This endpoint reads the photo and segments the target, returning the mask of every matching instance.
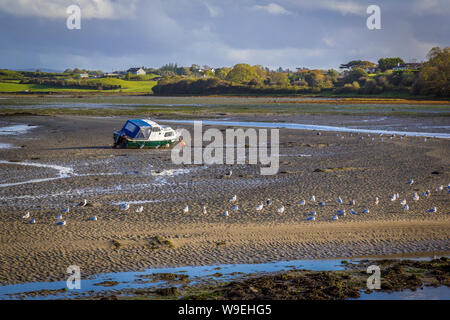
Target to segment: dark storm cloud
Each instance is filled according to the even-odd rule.
[[[158,66],[170,62],[176,62],[181,65],[206,64],[213,66],[232,65],[239,62],[264,65],[274,68],[279,66],[293,68],[301,66],[322,68],[337,67],[342,63],[352,59],[376,60],[385,56],[400,56],[405,58],[422,60],[432,46],[447,46],[449,25],[447,17],[450,12],[448,1],[406,1],[376,1],[381,8],[382,30],[367,30],[366,25],[366,7],[374,2],[358,1],[316,0],[312,1],[300,0],[259,1],[253,0],[170,0],[160,1],[126,0],[58,0],[1,0],[0,5],[0,59],[2,68],[22,68],[41,67],[59,69],[70,67],[79,67],[109,71],[134,66]],[[65,7],[73,3],[80,4],[82,15],[82,30],[67,30]]]

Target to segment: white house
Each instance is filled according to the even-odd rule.
[[[127,70],[127,73],[130,73],[134,75],[146,75],[146,71],[142,68],[131,68]]]

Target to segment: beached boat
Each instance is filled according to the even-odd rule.
[[[153,121],[148,119],[133,119],[127,121],[121,130],[113,132],[114,142],[114,147],[131,148],[136,148],[168,146],[178,141],[180,136],[179,133],[170,127],[160,125]]]

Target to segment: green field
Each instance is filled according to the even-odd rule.
[[[113,78],[100,78],[98,79],[91,79],[88,81],[97,83],[99,82],[106,85],[121,85],[122,89],[112,90],[96,90],[90,89],[68,88],[55,87],[36,84],[21,84],[19,80],[9,80],[0,82],[0,92],[12,93],[15,92],[64,92],[108,92],[139,93],[152,93],[152,88],[158,83],[152,80],[140,81],[130,81]]]

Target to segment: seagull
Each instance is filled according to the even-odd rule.
[[[234,195],[233,197],[229,199],[229,202],[235,202],[237,199],[237,195]]]
[[[271,204],[272,203],[270,199],[269,198],[265,200],[267,201],[265,203],[267,206]]]
[[[66,221],[65,220],[61,220],[63,221],[56,222],[56,225],[61,225],[62,226],[66,225]]]
[[[307,217],[306,220],[311,221],[315,221],[315,216],[309,216],[311,217]]]
[[[324,207],[326,203],[324,202],[326,201],[323,201],[318,204],[322,207]]]
[[[427,142],[427,138],[424,138],[424,142]]]
[[[189,211],[189,207],[187,206],[183,208],[183,212],[186,213]]]
[[[313,211],[308,214],[311,216],[316,216],[317,215],[316,211]]]
[[[370,212],[369,209],[366,209],[362,211],[362,214],[365,214]]]
[[[337,200],[338,203],[341,204],[343,203],[343,201],[340,196],[339,196]]]
[[[413,194],[413,199],[414,201],[418,201],[420,199],[418,194],[416,193]]]
[[[413,178],[412,180],[411,178],[407,183],[408,185],[412,185],[414,182]]]
[[[60,214],[55,218],[58,220],[62,220],[63,218],[62,214]]]
[[[376,196],[374,201],[376,206],[377,205],[379,204],[379,198],[377,197]]]
[[[397,200],[397,196],[398,195],[394,194],[392,196],[391,194],[390,200],[393,201]]]
[[[256,208],[257,211],[261,211],[263,208],[263,204],[261,204],[263,203],[259,204]]]
[[[409,210],[409,207],[406,203],[403,208],[404,212],[405,211]]]
[[[238,211],[238,205],[234,205],[232,208],[233,211]]]
[[[30,213],[28,212],[21,218],[26,219],[28,219],[30,217]]]
[[[432,207],[432,208],[426,211],[429,213],[433,213],[437,212],[437,208],[436,207]]]
[[[305,205],[306,203],[306,201],[305,200],[301,200],[299,204],[301,205]]]
[[[402,205],[406,205],[407,202],[406,199],[403,200],[399,203]]]
[[[226,174],[226,176],[231,177],[232,175],[232,169],[229,169]]]
[[[83,207],[87,205],[87,201],[85,198],[83,201],[78,204],[80,205],[78,206]]]
[[[314,194],[312,197],[311,195],[310,201],[315,202],[316,200]]]
[[[206,215],[207,213],[206,206],[202,206],[202,214]]]
[[[142,207],[144,206],[142,206],[138,207],[135,211],[137,213],[142,213],[144,208]]]
[[[282,207],[278,208],[277,212],[278,210],[278,213],[283,213],[285,211],[285,207],[284,206],[280,206]]]
[[[339,219],[337,215],[334,215],[332,218],[332,220],[338,220]]]
[[[129,209],[130,207],[131,206],[127,203],[122,203],[120,206],[120,210],[125,211]]]
[[[443,191],[444,188],[442,184],[441,186],[437,187],[436,190],[437,191]]]
[[[356,201],[355,203],[355,200],[351,200],[349,203],[349,205],[355,205]]]
[[[350,214],[355,215],[358,213],[352,208],[351,210],[350,208]]]
[[[230,216],[229,215],[228,211],[225,211],[222,215],[222,216],[226,217]]]
[[[66,208],[61,211],[62,214],[66,214],[69,213],[70,209],[69,207]]]
[[[336,211],[337,215],[341,216],[345,216],[345,209],[341,209],[343,210],[338,210]]]
[[[32,219],[27,222],[30,224],[35,224],[36,222],[36,220],[34,219]]]
[[[93,216],[88,219],[91,221],[97,221],[98,220],[97,216]]]

